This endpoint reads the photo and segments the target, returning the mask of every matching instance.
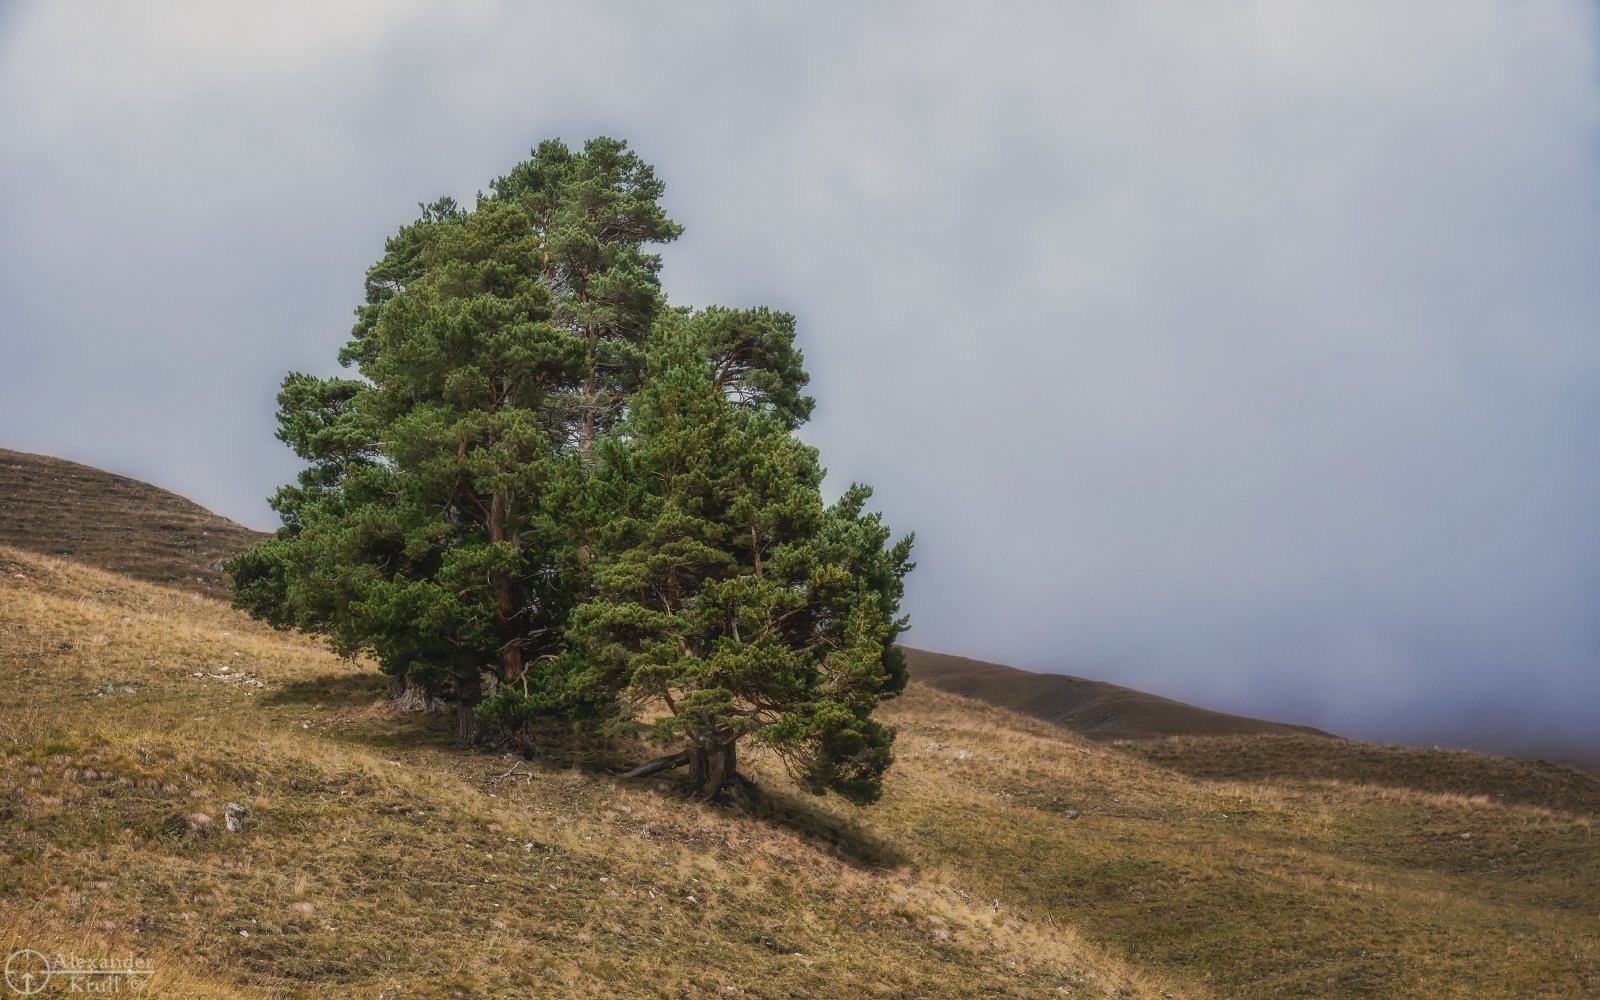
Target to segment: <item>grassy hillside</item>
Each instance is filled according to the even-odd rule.
[[[176,494],[145,483],[61,459],[0,449],[0,545],[72,560],[142,580],[226,599],[226,582],[216,563],[245,549],[265,536],[217,515]]]
[[[269,632],[211,600],[19,551],[0,552],[0,869],[0,946],[150,958],[155,995],[172,996],[798,996],[1567,997],[1600,995],[1600,842],[1595,835],[1600,783],[1581,773],[1469,755],[1430,755],[1294,736],[1219,737],[1109,745],[919,684],[887,708],[901,735],[883,802],[866,810],[795,794],[771,761],[752,755],[760,796],[707,808],[684,801],[673,776],[628,784],[603,769],[454,750],[448,721],[389,709],[376,671],[336,659],[306,639]],[[224,830],[227,802],[248,808],[241,832]]]
[[[1067,675],[1035,673],[1008,666],[922,650],[906,648],[912,677],[923,684],[1060,725],[1097,740],[1136,739],[1182,735],[1208,736],[1299,735],[1329,738],[1329,734],[1315,729],[1213,711],[1112,684]]]

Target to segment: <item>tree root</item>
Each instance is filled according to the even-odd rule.
[[[685,750],[657,757],[622,775],[623,778],[643,778],[659,772],[683,766],[689,763],[690,757],[690,751]]]
[[[736,787],[752,799],[759,795],[759,788],[753,780],[730,766],[734,754],[726,750],[720,751],[708,761],[703,751],[697,761],[695,746],[686,749],[654,758],[623,774],[623,778],[641,778],[686,765],[692,765],[691,783],[695,785],[694,798],[708,802],[716,798],[725,787]]]

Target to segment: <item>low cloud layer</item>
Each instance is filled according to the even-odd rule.
[[[822,448],[833,488],[864,478],[895,525],[918,531],[920,564],[910,592],[914,645],[1118,682],[1229,710],[1280,717],[1363,737],[1600,753],[1600,281],[1600,28],[1592,4],[1172,4],[843,7],[488,5],[255,6],[21,4],[0,8],[0,331],[0,444],[82,460],[169,486],[247,524],[272,526],[263,498],[295,468],[272,434],[272,396],[285,369],[330,371],[368,265],[421,199],[474,193],[545,137],[625,136],[668,180],[668,207],[688,232],[667,254],[667,291],[679,303],[767,304],[797,313],[820,407],[806,436]]]

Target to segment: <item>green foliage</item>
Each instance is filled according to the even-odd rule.
[[[614,423],[639,378],[644,340],[663,304],[659,284],[660,256],[644,252],[644,246],[674,241],[682,229],[666,216],[659,203],[665,188],[652,169],[620,141],[598,137],[576,155],[556,140],[540,144],[532,157],[492,183],[496,198],[517,205],[540,246],[536,273],[550,292],[553,324],[565,333],[578,353],[560,410],[578,450],[589,454],[598,435]]]
[[[700,793],[710,796],[733,774],[734,746],[748,738],[773,748],[806,787],[870,801],[889,762],[893,733],[870,718],[875,704],[905,686],[898,611],[911,539],[894,542],[859,485],[826,506],[817,454],[792,434],[813,409],[792,316],[763,309],[667,309],[659,285],[660,257],[646,251],[680,234],[658,204],[664,188],[650,167],[617,140],[595,139],[578,151],[546,141],[468,209],[442,198],[396,234],[367,276],[365,301],[340,359],[358,378],[285,377],[279,397],[279,436],[308,464],[272,501],[284,524],[275,537],[231,562],[236,604],[277,626],[324,634],[340,653],[372,655],[393,678],[458,701],[463,740],[476,739],[481,720],[514,731],[545,715],[582,730],[647,722],[653,739],[688,748]]]
[[[769,410],[791,431],[810,418],[815,400],[800,393],[809,381],[800,352],[794,347],[795,317],[763,308],[743,310],[712,306],[698,312],[682,313],[689,327],[688,335],[698,342],[712,365],[713,385],[741,407]]]
[[[322,379],[291,373],[280,392],[280,435],[309,465],[273,502],[285,523],[275,539],[233,562],[237,603],[273,623],[326,634],[338,650],[373,654],[388,673],[461,702],[463,737],[473,737],[482,672],[508,681],[561,652],[561,634],[580,570],[569,533],[552,521],[545,488],[563,478],[562,455],[594,365],[610,365],[644,334],[659,304],[658,260],[642,252],[643,241],[677,234],[653,202],[661,186],[621,143],[598,139],[577,155],[548,142],[470,211],[442,198],[388,241],[384,257],[368,272],[366,299],[340,361],[359,370],[360,379]]]
[[[904,687],[904,660],[893,641],[906,624],[896,616],[912,540],[886,546],[888,533],[877,516],[861,513],[869,491],[857,485],[832,507],[823,505],[817,453],[789,433],[790,413],[726,394],[703,325],[684,321],[664,325],[628,421],[601,450],[598,491],[613,503],[597,541],[593,599],[573,610],[569,637],[585,654],[585,672],[593,685],[615,687],[628,703],[666,711],[649,728],[654,739],[713,757],[747,736],[775,750],[803,784],[816,791],[835,790],[857,801],[871,801],[889,763],[893,732],[869,718],[879,699]],[[715,795],[717,779],[706,778],[699,791]]]

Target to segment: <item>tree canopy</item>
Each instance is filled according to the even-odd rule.
[[[445,197],[392,236],[367,278],[365,299],[340,360],[356,377],[286,376],[279,397],[279,435],[307,465],[272,501],[284,524],[274,537],[232,561],[236,604],[275,625],[324,634],[342,653],[372,655],[397,686],[455,702],[464,744],[547,717],[577,727],[636,728],[671,750],[635,773],[688,765],[696,793],[709,798],[736,776],[738,742],[751,739],[773,750],[805,787],[870,801],[891,758],[892,731],[870,718],[875,705],[905,685],[899,607],[912,539],[894,541],[859,485],[826,505],[817,453],[793,435],[814,408],[792,316],[766,309],[669,308],[660,287],[657,247],[681,233],[660,207],[663,185],[624,142],[597,138],[575,152],[556,140],[541,144],[468,209]]]

